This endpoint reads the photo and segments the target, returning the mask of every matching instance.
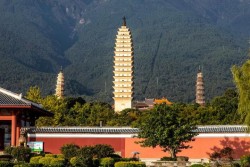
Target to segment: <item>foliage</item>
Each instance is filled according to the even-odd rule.
[[[57,167],[64,167],[65,165],[65,160],[62,158],[53,158],[50,163],[50,166]]]
[[[0,167],[13,167],[14,165],[12,162],[0,161]]]
[[[95,152],[95,157],[98,158],[102,158],[110,156],[110,155],[115,153],[114,149],[111,145],[103,144],[98,144],[93,147],[94,154]]]
[[[114,166],[115,161],[114,160],[113,158],[107,157],[105,158],[101,158],[100,161],[100,165],[104,167],[109,167]]]
[[[41,92],[40,88],[37,86],[31,86],[27,92],[25,98],[26,98],[33,101],[37,103],[40,103],[42,99]]]
[[[249,93],[250,95],[250,84],[249,86],[250,80],[249,72],[250,68],[250,60],[247,60],[241,67],[235,66],[232,67],[232,70],[234,81],[237,87],[239,93],[239,97],[238,110],[241,114],[243,120],[249,125],[250,123],[250,106],[249,102],[250,98]]]
[[[116,162],[115,165],[115,167],[146,167],[146,164],[143,162],[134,161],[133,163],[133,161],[127,162],[119,161],[121,162]]]
[[[241,157],[240,160],[241,167],[249,167],[250,165],[250,156],[249,155],[245,155]]]
[[[160,161],[176,161],[177,159],[178,158],[174,158],[165,156],[161,158]]]
[[[63,145],[60,149],[61,152],[64,156],[66,160],[70,160],[71,158],[77,156],[78,154],[78,150],[81,148],[77,145],[72,143],[71,144],[67,144]]]
[[[193,164],[189,167],[206,167],[201,164]]]
[[[30,159],[30,163],[33,164],[38,164],[40,159],[43,157],[41,156],[34,156],[36,157],[31,157]]]
[[[178,116],[182,109],[182,106],[177,104],[170,106],[165,104],[161,104],[155,106],[153,110],[149,111],[147,118],[143,120],[141,124],[139,125],[140,131],[138,134],[138,138],[143,139],[137,142],[143,146],[155,148],[157,146],[161,147],[164,152],[169,151],[172,158],[175,158],[177,153],[182,149],[186,149],[191,146],[185,144],[193,139],[193,137],[198,134],[192,131],[196,129],[196,127],[194,123],[186,120]]]
[[[31,149],[27,147],[19,146],[17,147],[7,147],[5,148],[5,152],[13,156],[13,158],[17,160],[18,161],[24,161],[28,162],[30,157],[31,151]]]
[[[43,164],[45,166],[49,166],[51,163],[52,159],[55,159],[51,157],[43,157],[39,159],[39,164]]]
[[[226,147],[218,151],[215,151],[208,156],[210,156],[210,160],[215,161],[219,159],[219,160],[228,161],[232,161],[233,159],[232,157],[233,149],[229,147]]]

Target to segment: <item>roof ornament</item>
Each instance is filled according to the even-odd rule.
[[[123,20],[123,26],[126,26],[126,17],[124,15]]]

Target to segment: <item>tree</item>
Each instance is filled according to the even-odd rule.
[[[40,88],[37,86],[31,86],[27,92],[25,98],[26,98],[37,103],[41,103],[41,99],[42,100]]]
[[[144,119],[142,121],[138,126],[140,130],[138,134],[138,138],[143,139],[137,142],[142,146],[147,147],[151,147],[155,148],[157,146],[161,147],[164,152],[169,151],[172,158],[176,158],[176,154],[182,150],[180,149],[186,149],[191,147],[186,142],[192,141],[194,136],[198,134],[193,131],[197,128],[192,121],[188,121],[178,116],[182,109],[182,106],[175,104],[171,106],[165,104],[161,104],[155,106],[153,110],[149,111],[148,116]]]
[[[241,67],[239,66],[234,66],[233,65],[232,70],[234,81],[238,90],[239,96],[238,110],[240,113],[242,117],[248,125],[250,125],[250,86],[250,72],[249,74],[250,68],[250,60],[247,60]]]

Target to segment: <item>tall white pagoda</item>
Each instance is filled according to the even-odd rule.
[[[130,30],[126,25],[126,19],[124,16],[123,20],[123,24],[118,30],[117,36],[116,37],[114,61],[114,78],[113,83],[114,93],[113,91],[114,97],[113,96],[114,101],[114,108],[115,112],[119,112],[127,108],[132,108],[133,90],[133,45],[132,36]]]
[[[197,74],[196,87],[196,103],[201,105],[202,106],[206,105],[205,104],[205,97],[204,84],[202,70],[201,72],[200,68]]]
[[[57,79],[56,90],[54,91],[56,91],[55,95],[59,98],[63,98],[64,96],[64,75],[62,70],[62,68],[58,74]]]

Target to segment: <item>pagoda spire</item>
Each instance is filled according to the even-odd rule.
[[[123,17],[123,24],[118,30],[116,38],[114,56],[114,69],[113,84],[114,92],[113,90],[114,108],[115,112],[119,112],[127,108],[132,108],[133,90],[133,42],[131,33],[129,28],[126,27],[126,19],[127,18]]]
[[[200,106],[204,106],[205,104],[205,94],[204,87],[203,74],[201,69],[199,65],[199,69],[197,74],[196,87],[196,103],[202,105]]]
[[[55,95],[59,98],[63,98],[64,96],[64,76],[62,66],[61,67],[59,74],[58,72],[56,87],[55,92],[56,90]]]
[[[126,26],[126,17],[124,15],[123,20],[123,26]]]

